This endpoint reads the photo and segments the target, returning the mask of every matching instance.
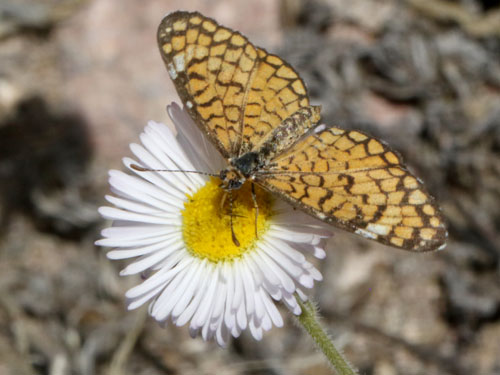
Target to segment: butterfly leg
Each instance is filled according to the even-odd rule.
[[[220,212],[219,216],[222,217],[224,210],[224,206],[227,198],[228,192],[226,191],[224,191],[220,204],[220,208],[219,212]]]
[[[241,245],[240,244],[234,232],[233,223],[233,196],[232,191],[229,191],[229,200],[230,206],[229,204],[230,212],[230,222],[231,230],[232,240],[235,245],[239,247]]]
[[[252,198],[255,210],[255,237],[258,238],[258,217],[259,211],[256,194],[255,191],[255,184],[253,183],[252,182],[251,187]]]
[[[240,244],[234,232],[233,223],[233,217],[238,216],[233,214],[233,195],[231,190],[229,191],[225,191],[222,197],[220,205],[220,214],[222,217],[224,210],[224,206],[227,198],[229,195],[229,206],[230,224],[231,230],[232,240],[235,245],[239,247],[241,245]]]

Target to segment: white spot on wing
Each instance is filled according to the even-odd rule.
[[[181,54],[178,54],[173,58],[175,66],[176,71],[179,72],[184,71],[185,64],[184,53],[179,53]]]
[[[437,250],[439,251],[444,249],[445,248],[447,244],[445,242],[444,244],[440,246]]]
[[[320,132],[321,132],[326,129],[326,125],[325,124],[321,124],[317,126],[314,129],[314,133],[316,134]]]
[[[358,229],[354,232],[357,234],[369,239],[375,239],[378,237],[377,234],[373,233],[363,229]]]
[[[317,215],[318,218],[322,220],[324,220],[326,217],[326,215],[322,213],[318,212]]]
[[[186,105],[190,110],[193,106],[193,105],[191,101],[186,101]]]
[[[167,69],[170,76],[172,80],[175,80],[177,77],[177,73],[172,63],[170,63],[167,65]]]
[[[376,234],[385,236],[389,234],[390,228],[389,226],[380,224],[376,224],[370,223],[366,228],[367,230]]]

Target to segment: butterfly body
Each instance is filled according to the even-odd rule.
[[[253,45],[246,37],[196,12],[179,12],[168,14],[162,21],[158,30],[158,42],[163,60],[182,101],[196,124],[227,161],[228,167],[220,172],[223,188],[228,191],[238,189],[248,180],[260,186],[313,216],[341,228],[387,245],[413,251],[428,251],[443,248],[447,234],[439,209],[420,181],[410,173],[403,163],[400,156],[383,142],[362,132],[345,130],[334,126],[318,127],[320,119],[320,107],[310,105],[306,87],[297,72],[281,58]]]
[[[258,179],[258,173],[263,173],[272,165],[271,162],[277,155],[280,155],[292,146],[318,123],[319,118],[320,107],[316,106],[309,106],[299,110],[285,120],[264,138],[261,143],[257,145],[251,150],[236,158],[228,159],[231,168],[221,171],[220,177],[223,182],[222,187],[228,190],[232,190],[236,185],[238,189],[247,178],[253,180]]]

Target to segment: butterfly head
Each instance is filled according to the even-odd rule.
[[[243,174],[236,168],[231,166],[230,168],[224,169],[220,172],[219,177],[222,181],[220,186],[227,191],[239,189],[243,184],[246,180]]]

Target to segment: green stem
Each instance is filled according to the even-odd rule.
[[[355,375],[356,373],[350,366],[342,355],[335,347],[332,341],[320,323],[316,307],[311,301],[303,302],[299,297],[295,297],[303,312],[296,318],[313,339],[320,350],[321,350],[335,370],[340,375]]]

